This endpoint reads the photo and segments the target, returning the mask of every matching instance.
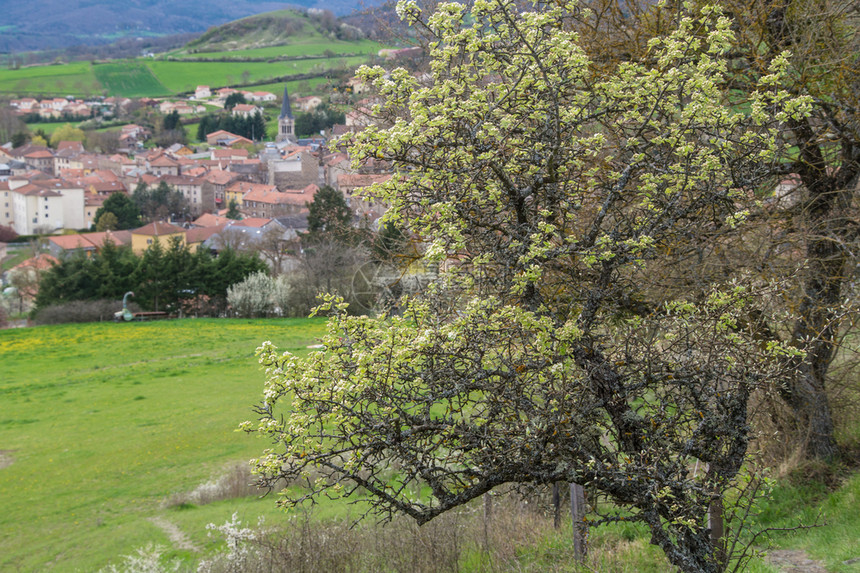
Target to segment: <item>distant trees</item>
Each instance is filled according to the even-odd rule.
[[[238,220],[242,218],[242,215],[238,207],[238,203],[235,199],[231,199],[228,205],[228,209],[225,215],[228,219]]]
[[[181,122],[179,114],[177,110],[174,110],[164,116],[162,120],[162,130],[168,131],[177,129],[181,129]]]
[[[0,225],[0,242],[10,242],[14,240],[18,237],[18,233],[12,227],[8,226]]]
[[[238,104],[246,104],[247,102],[245,97],[243,93],[239,92],[235,92],[228,95],[224,103],[224,109],[230,111]]]
[[[203,116],[200,120],[197,130],[197,139],[201,141],[205,141],[207,135],[216,131],[221,130],[227,131],[247,138],[253,141],[258,141],[266,138],[266,124],[264,116],[258,112],[250,117],[234,116],[231,114],[208,114]]]
[[[91,130],[86,132],[86,140],[85,145],[88,149],[98,153],[107,154],[115,153],[120,147],[120,143],[119,139],[120,135],[119,131],[114,130],[106,131],[99,131]]]
[[[270,276],[263,272],[258,272],[247,276],[243,281],[228,288],[227,300],[236,315],[242,317],[262,317],[274,315],[289,316],[290,294],[290,279],[285,275]]]
[[[117,230],[118,226],[118,219],[114,213],[108,211],[102,214],[95,223],[95,228],[97,232],[101,232]]]
[[[187,217],[190,213],[190,206],[188,201],[182,193],[174,189],[163,180],[154,188],[147,187],[143,182],[138,184],[131,197],[140,211],[142,218],[147,221],[166,220]]]
[[[296,118],[295,127],[297,135],[302,136],[307,136],[318,135],[320,132],[330,128],[336,124],[343,124],[345,121],[345,113],[336,109],[331,108],[326,104],[322,104],[316,109],[310,112],[297,114]]]
[[[0,145],[13,140],[17,134],[18,138],[15,147],[21,146],[19,133],[26,135],[29,131],[27,125],[8,107],[4,106],[0,108]]]
[[[86,140],[86,133],[82,130],[70,124],[66,124],[61,126],[53,132],[50,138],[50,143],[52,147],[56,147],[61,141],[78,141],[82,142]]]
[[[327,234],[337,236],[342,236],[350,232],[352,225],[352,214],[342,193],[327,185],[319,189],[314,196],[313,201],[308,204],[308,230],[311,239],[322,234]]]
[[[67,257],[42,275],[36,302],[36,313],[46,307],[73,301],[108,299],[120,300],[126,291],[136,292],[135,301],[147,310],[187,311],[196,305],[202,310],[204,305],[214,312],[221,312],[226,306],[227,287],[242,281],[249,274],[266,270],[266,265],[254,254],[238,254],[228,249],[215,257],[206,249],[191,251],[181,240],[173,240],[166,248],[157,241],[139,256],[126,246],[116,246],[108,240],[101,250],[89,257],[82,254]],[[202,306],[203,298],[209,302]]]
[[[96,212],[94,219],[94,224],[97,229],[102,230],[120,230],[136,228],[141,225],[140,209],[137,203],[130,197],[124,193],[113,193],[105,201],[102,205]],[[103,220],[107,215],[111,215],[114,219],[108,223]]]

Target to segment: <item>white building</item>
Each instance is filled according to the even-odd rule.
[[[83,188],[58,180],[39,180],[31,182],[24,180],[11,180],[9,184],[9,201],[12,218],[11,225],[18,234],[25,235],[54,231],[62,229],[82,229],[86,226],[85,209],[85,192]],[[6,204],[5,196],[2,205]]]

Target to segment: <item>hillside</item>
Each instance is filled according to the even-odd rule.
[[[227,86],[257,86],[261,89],[270,89],[269,84],[277,84],[276,91],[282,90],[285,82],[319,81],[348,73],[374,56],[385,46],[364,38],[357,28],[343,24],[329,13],[293,9],[275,11],[242,19],[209,29],[206,33],[183,47],[157,56],[115,60],[89,60],[55,65],[0,67],[0,94],[8,97],[85,96],[100,94],[129,97],[161,97],[192,92],[197,84],[205,84],[215,88]],[[288,89],[297,89],[292,83]]]
[[[356,3],[343,1],[323,2],[319,0],[295,0],[289,3],[266,0],[192,0],[184,2],[172,2],[168,0],[129,0],[122,2],[107,0],[38,0],[28,3],[5,3],[3,10],[3,21],[0,25],[0,53],[20,52],[61,48],[76,45],[96,45],[108,43],[125,37],[156,36],[194,32],[199,33],[211,27],[251,15],[293,6],[325,8],[338,15],[349,13],[356,7]],[[379,2],[370,0],[361,5],[372,5]]]
[[[206,53],[226,51],[247,50],[292,44],[305,44],[312,40],[349,41],[360,39],[360,31],[339,23],[332,14],[315,11],[280,10],[252,16],[211,28],[196,39],[188,43],[179,53]],[[333,44],[331,52],[339,51]]]

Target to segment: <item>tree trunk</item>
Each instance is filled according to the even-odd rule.
[[[831,459],[839,452],[834,437],[834,425],[823,379],[819,379],[811,372],[801,372],[790,386],[790,394],[788,402],[794,412],[797,428],[801,433],[802,446],[806,458]]]
[[[808,167],[800,173],[809,195],[806,211],[808,219],[806,245],[807,275],[802,285],[803,290],[799,314],[791,336],[795,344],[806,349],[807,354],[799,366],[796,374],[783,391],[783,396],[793,411],[805,454],[809,458],[832,459],[838,452],[834,436],[834,425],[827,395],[827,383],[828,371],[835,354],[841,319],[840,310],[843,284],[847,279],[846,271],[847,255],[841,244],[852,234],[852,225],[847,216],[856,176],[849,181],[829,175],[824,170]],[[811,129],[797,126],[794,130],[801,135],[812,137]],[[809,159],[820,157],[820,153],[812,152],[804,154]],[[814,144],[810,143],[801,148],[805,150]]]
[[[842,291],[850,276],[846,271],[848,256],[845,246],[856,237],[857,224],[850,212],[860,173],[860,154],[854,132],[841,128],[844,118],[840,116],[839,105],[816,107],[818,117],[792,120],[788,124],[798,149],[797,158],[791,168],[799,175],[808,196],[792,225],[804,232],[806,271],[797,318],[792,333],[792,340],[797,346],[807,349],[807,355],[798,366],[797,373],[781,390],[782,397],[795,413],[796,427],[805,438],[803,444],[805,457],[829,459],[838,453],[834,435],[834,425],[827,397],[828,370],[835,354],[839,334]],[[764,2],[767,10],[766,29],[775,54],[784,49],[801,50],[797,34],[802,33],[791,21],[787,3],[779,1]],[[839,140],[838,155],[834,155],[834,138]],[[810,85],[805,85],[802,93],[809,93]]]
[[[710,532],[711,542],[714,548],[714,558],[721,570],[725,570],[728,560],[726,545],[724,523],[724,511],[722,499],[717,499],[710,504],[708,516],[708,524]]]

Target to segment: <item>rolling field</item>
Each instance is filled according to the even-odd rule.
[[[0,331],[0,571],[96,571],[151,543],[165,547],[164,558],[180,560],[188,570],[223,546],[218,536],[209,537],[206,524],[224,524],[235,512],[244,524],[254,525],[261,516],[271,525],[296,524],[306,513],[285,514],[275,507],[274,498],[248,495],[205,504],[175,501],[229,473],[231,468],[259,455],[267,444],[234,430],[239,422],[254,417],[251,408],[261,393],[263,377],[253,353],[262,340],[272,340],[279,348],[303,355],[323,332],[324,320],[240,320],[188,319],[153,323],[69,325]],[[755,528],[793,526],[814,521],[821,510],[827,526],[772,540],[782,546],[803,549],[835,572],[860,571],[857,500],[860,495],[860,475],[854,474],[832,492],[820,485],[776,487],[773,500],[762,504]],[[619,523],[593,530],[588,570],[665,571],[668,566],[641,526]],[[573,571],[569,526],[554,532],[546,519],[541,533],[493,571]],[[316,506],[313,519],[325,524],[361,510],[339,501]],[[488,571],[480,551],[463,546],[460,571]],[[744,570],[757,573],[778,571],[755,558]],[[361,550],[385,556],[377,537]],[[474,505],[462,515],[480,515],[480,505]]]
[[[344,68],[355,69],[368,59],[364,56],[355,56],[346,58],[314,59],[290,61],[282,61],[271,63],[249,62],[202,62],[180,61],[149,61],[149,66],[156,78],[172,92],[184,92],[193,91],[197,85],[205,84],[214,88],[227,85],[267,80],[276,77],[317,72],[323,72],[336,68]]]
[[[151,69],[145,63],[134,60],[95,65],[94,70],[95,74],[100,83],[110,94],[127,97],[139,97],[161,95],[170,95],[169,91],[153,74]]]
[[[89,62],[77,62],[69,64],[37,66],[23,68],[16,70],[0,69],[0,94],[12,95],[31,94],[58,94],[82,96],[99,93],[102,87]]]
[[[181,60],[137,59],[93,64],[85,62],[27,67],[16,70],[0,69],[0,95],[19,97],[42,95],[63,96],[67,95],[82,96],[103,94],[128,97],[161,97],[193,91],[197,85],[208,85],[214,89],[225,86],[264,81],[277,77],[311,73],[324,73],[330,70],[354,69],[370,60],[383,46],[368,40],[349,42],[312,36],[297,38],[295,42],[286,45],[233,51],[191,54],[175,53]],[[329,56],[271,62],[244,62],[240,61],[206,62],[196,61],[192,58],[300,58],[304,56],[321,56],[325,54]]]
[[[333,40],[314,37],[301,39],[285,45],[234,51],[222,51],[212,52],[200,51],[193,54],[181,51],[170,54],[176,57],[191,60],[198,58],[267,58],[317,56],[330,52],[336,55],[345,54],[354,54],[376,55],[382,46],[376,42],[368,40],[363,40],[356,42],[349,42],[341,40]]]
[[[268,338],[281,348],[304,354],[325,326],[322,320],[183,320],[153,323],[69,325],[0,331],[0,492],[0,570],[93,571],[150,542],[171,546],[167,533],[155,523],[163,519],[179,525],[197,547],[212,546],[204,526],[211,522],[224,523],[235,510],[245,519],[254,521],[262,514],[274,520],[283,519],[271,499],[243,498],[180,510],[163,505],[171,495],[186,493],[223,475],[227,468],[259,454],[264,444],[234,430],[238,423],[253,416],[251,409],[261,393],[263,378],[253,354],[258,344]],[[170,555],[188,560],[200,556],[179,550]]]

